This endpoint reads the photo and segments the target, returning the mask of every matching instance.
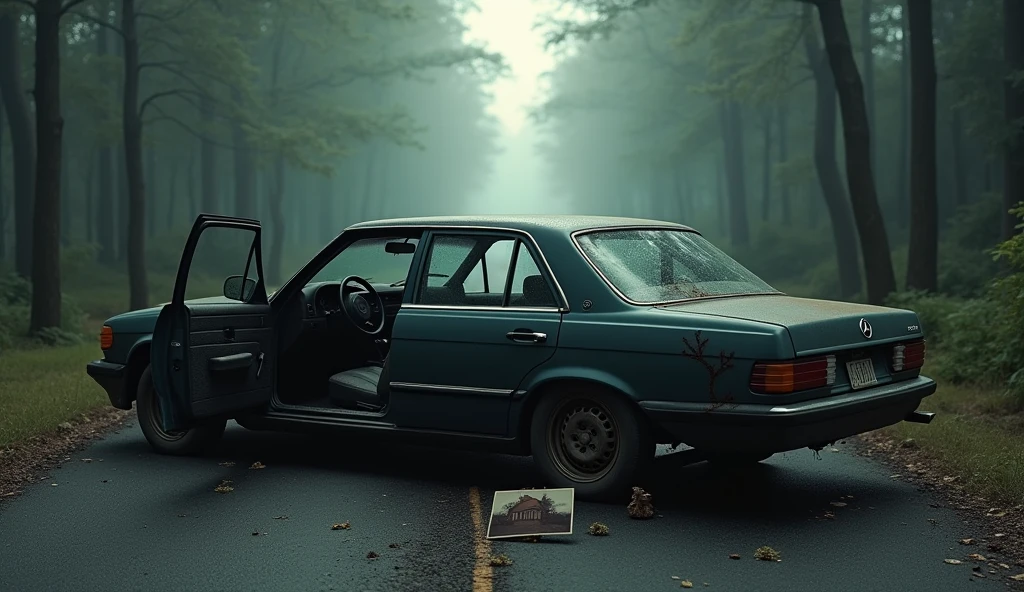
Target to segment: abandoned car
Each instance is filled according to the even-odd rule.
[[[103,359],[88,363],[87,372],[106,390],[114,408],[130,409],[135,400],[142,432],[156,452],[194,455],[217,443],[229,418],[249,429],[290,431],[345,430],[392,438],[419,438],[436,444],[533,456],[545,483],[552,487],[573,487],[581,499],[628,496],[635,474],[648,466],[658,443],[689,445],[713,463],[756,463],[782,451],[815,447],[905,420],[927,423],[933,415],[916,411],[922,399],[936,391],[935,382],[921,375],[926,345],[917,315],[907,310],[791,297],[777,291],[687,226],[659,221],[591,216],[430,217],[363,222],[347,228],[278,289],[267,294],[259,221],[201,214],[197,219],[183,251],[170,303],[107,319],[100,337]],[[213,261],[226,261],[233,275],[210,276]],[[214,286],[220,296],[190,298],[201,286]]]

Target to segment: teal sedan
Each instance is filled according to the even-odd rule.
[[[107,320],[101,334],[102,359],[89,363],[86,371],[107,391],[113,407],[129,410],[136,401],[141,430],[157,453],[200,454],[219,442],[229,418],[252,430],[358,432],[361,437],[403,438],[409,441],[532,456],[546,486],[575,488],[581,499],[606,499],[626,496],[655,455],[656,444],[687,445],[709,462],[736,465],[760,462],[773,454],[807,447],[818,450],[837,440],[904,421],[928,423],[934,415],[917,411],[922,399],[937,390],[934,381],[919,374],[925,358],[925,342],[917,314],[907,310],[791,297],[780,293],[687,226],[659,221],[589,216],[504,216],[411,218],[364,222],[347,228],[277,290],[267,294],[259,221],[201,214],[186,241],[171,300],[163,306],[121,314]],[[217,276],[220,295],[193,299],[216,265],[225,264],[237,273]]]

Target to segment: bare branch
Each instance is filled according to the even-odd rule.
[[[60,15],[66,14],[69,10],[78,5],[86,1],[87,0],[67,0],[62,6],[60,11]]]
[[[166,97],[178,97],[184,99],[192,105],[197,106],[195,103],[185,98],[188,96],[197,96],[201,97],[206,96],[202,93],[191,89],[172,89],[165,91],[157,92],[144,99],[139,107],[139,114],[140,118],[144,115],[147,108],[156,100]]]
[[[124,34],[122,30],[116,26],[97,17],[80,12],[71,10],[64,13],[78,17],[84,20],[105,28],[114,32],[123,38]]]
[[[209,143],[212,145],[231,150],[235,150],[235,146],[230,144],[222,143],[196,131],[190,126],[178,118],[167,114],[157,105],[152,105],[160,114],[160,116],[146,121],[145,123],[150,124],[156,123],[162,121],[168,121],[177,125],[183,130],[196,138]]]

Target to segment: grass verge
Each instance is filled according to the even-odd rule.
[[[101,357],[97,343],[90,342],[68,347],[40,348],[6,351],[0,358],[0,382],[3,386],[3,393],[0,397],[0,449],[13,443],[56,429],[62,424],[109,403],[105,393],[85,372],[86,362]]]
[[[1014,412],[1014,401],[1000,394],[998,390],[978,387],[940,384],[935,394],[922,401],[921,409],[938,413],[932,423],[925,425],[904,422],[882,430],[884,434],[900,441],[913,439],[913,445],[936,462],[946,475],[953,477],[971,493],[1010,504],[1018,504],[1024,497],[1024,448],[1020,444],[1024,437],[1024,415]]]

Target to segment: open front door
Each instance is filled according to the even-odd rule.
[[[151,349],[151,367],[165,431],[187,429],[204,418],[230,416],[238,412],[268,404],[273,393],[276,343],[271,311],[266,291],[261,255],[261,224],[255,220],[201,214],[196,220],[186,243],[179,266],[171,300],[161,311],[154,332]]]

